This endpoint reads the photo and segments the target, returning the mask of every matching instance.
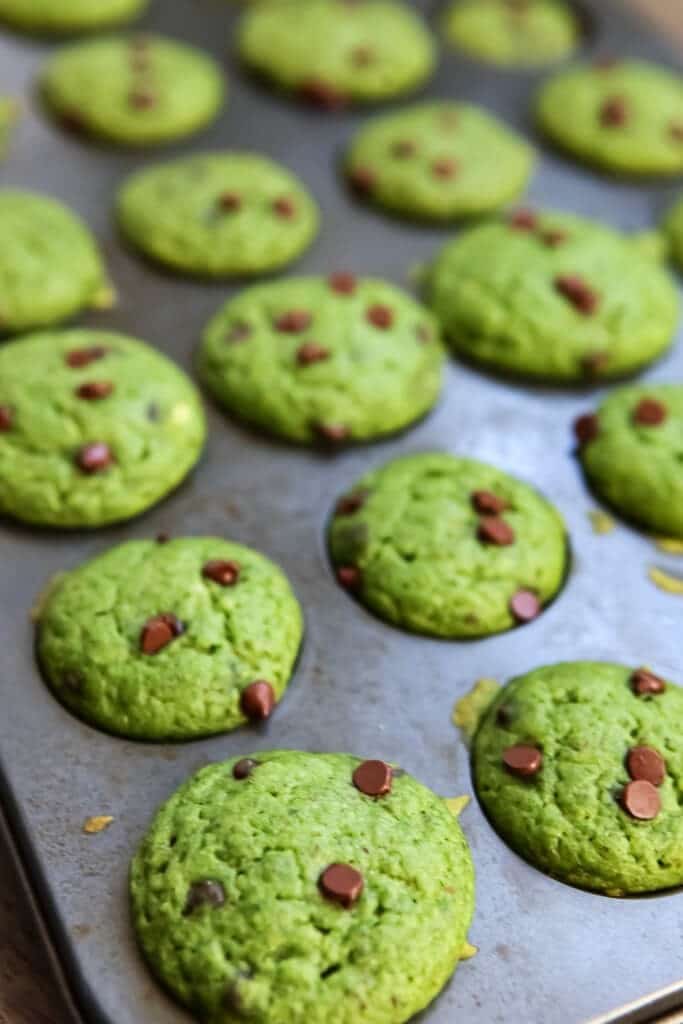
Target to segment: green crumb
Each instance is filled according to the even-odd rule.
[[[461,732],[465,743],[469,746],[479,726],[481,720],[486,711],[501,689],[501,684],[494,679],[482,678],[477,681],[469,692],[457,701],[454,707],[452,718],[453,723]]]

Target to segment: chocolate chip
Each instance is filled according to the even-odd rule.
[[[301,366],[306,366],[329,359],[330,355],[330,350],[314,342],[310,341],[300,346],[297,352],[297,363]]]
[[[274,689],[269,682],[262,680],[257,680],[248,685],[242,692],[240,702],[243,713],[250,721],[264,721],[271,715],[276,703]]]
[[[355,770],[352,777],[353,783],[358,790],[365,795],[373,797],[378,797],[386,795],[391,791],[393,775],[391,766],[380,760],[365,760]]]
[[[496,712],[495,720],[497,725],[501,727],[506,727],[510,725],[512,721],[512,713],[510,707],[506,705],[501,705]]]
[[[107,347],[101,346],[93,346],[85,348],[72,350],[66,354],[65,359],[68,366],[72,368],[78,368],[83,367],[105,357],[110,351]]]
[[[362,580],[362,574],[360,568],[353,566],[342,566],[337,568],[336,574],[339,584],[344,588],[348,590],[356,590],[360,587]]]
[[[361,896],[364,884],[363,876],[354,868],[345,864],[336,863],[327,867],[320,876],[319,885],[322,892],[325,897],[338,903],[347,909],[353,906]]]
[[[629,782],[624,788],[621,795],[621,804],[624,810],[632,817],[639,820],[650,820],[655,818],[661,810],[661,800],[658,792],[651,782],[643,780]]]
[[[202,906],[209,906],[213,908],[217,908],[223,906],[225,902],[225,890],[221,883],[210,880],[205,880],[191,884],[187,897],[183,913],[184,916],[189,916],[197,909]]]
[[[147,405],[146,413],[147,419],[151,422],[158,422],[160,418],[161,414],[160,408],[156,402],[152,402]]]
[[[596,311],[599,301],[597,293],[578,275],[560,275],[555,278],[554,284],[556,291],[569,301],[578,312],[586,316],[591,315]]]
[[[252,335],[252,328],[246,323],[242,322],[238,322],[232,325],[231,325],[225,337],[227,342],[231,344],[237,344],[245,341]]]
[[[224,587],[229,587],[234,585],[238,582],[241,570],[240,566],[237,562],[230,560],[223,560],[218,559],[207,561],[202,568],[202,576]]]
[[[89,474],[95,474],[106,470],[111,466],[114,461],[113,455],[108,445],[102,442],[93,442],[84,446],[77,452],[75,461],[79,469],[83,472]]]
[[[647,397],[640,400],[633,413],[633,420],[637,425],[652,426],[658,426],[666,421],[668,414],[667,407],[661,402],[656,399]]]
[[[609,352],[599,351],[584,356],[581,361],[581,366],[585,377],[590,378],[598,377],[607,370],[610,362]]]
[[[368,308],[366,315],[367,321],[377,328],[384,329],[389,329],[392,325],[394,321],[394,314],[392,309],[386,305],[376,304]]]
[[[14,415],[13,408],[8,405],[0,405],[0,432],[7,432],[12,428]]]
[[[657,787],[662,784],[666,776],[666,764],[660,753],[653,748],[645,746],[638,746],[630,749],[627,754],[626,763],[628,772],[632,780],[645,780]]]
[[[357,279],[352,273],[344,272],[336,272],[329,276],[328,281],[330,288],[335,292],[339,294],[349,295],[355,292],[357,285]]]
[[[444,180],[454,178],[458,171],[458,162],[451,158],[440,158],[432,163],[432,174],[436,177]]]
[[[161,544],[167,544],[170,540],[170,536],[167,532],[163,532],[158,533],[156,537],[156,543]]]
[[[365,504],[370,492],[364,489],[356,491],[339,499],[336,506],[335,515],[340,516],[349,516],[354,514],[360,510]]]
[[[375,59],[375,52],[370,46],[364,45],[356,46],[351,52],[351,60],[354,65],[358,67],[366,67],[373,63]]]
[[[594,441],[599,435],[599,419],[597,415],[592,413],[588,413],[580,416],[574,421],[574,432],[580,447],[582,447]]]
[[[62,685],[76,694],[82,694],[84,689],[85,680],[83,674],[78,670],[69,670],[61,676]]]
[[[538,216],[534,211],[527,209],[520,209],[513,213],[510,217],[508,221],[509,226],[515,230],[522,231],[535,231],[538,225]]]
[[[139,110],[144,110],[153,108],[157,102],[157,97],[155,93],[149,89],[137,88],[130,92],[129,97],[129,103],[132,108]]]
[[[626,97],[621,96],[613,96],[605,100],[600,109],[600,121],[603,126],[614,127],[623,126],[627,120],[628,114],[628,109]]]
[[[290,310],[277,318],[274,325],[277,331],[287,333],[299,333],[305,330],[311,325],[312,319],[311,315],[308,311],[302,310]]]
[[[476,512],[482,515],[497,515],[509,508],[509,504],[507,500],[498,496],[492,492],[484,490],[479,490],[471,493],[471,500]]]
[[[72,108],[72,110],[63,112],[59,114],[59,119],[64,130],[71,134],[78,135],[83,135],[88,133],[88,126],[81,111]]]
[[[560,229],[549,229],[541,232],[541,240],[544,245],[549,248],[556,248],[563,244],[568,238],[567,232]]]
[[[537,748],[526,744],[519,744],[504,749],[502,757],[503,763],[509,772],[520,778],[529,778],[537,774],[541,769],[543,762],[543,755]]]
[[[394,157],[402,159],[411,157],[415,155],[417,151],[417,146],[412,140],[406,139],[397,140],[391,144],[391,153]]]
[[[492,515],[485,515],[480,519],[477,535],[480,541],[497,546],[509,546],[515,543],[515,533],[512,527],[503,519],[498,516]]]
[[[288,197],[280,197],[273,202],[273,209],[277,216],[283,219],[292,219],[296,216],[297,210],[296,205],[292,199]]]
[[[532,591],[525,589],[521,589],[512,596],[510,603],[510,611],[519,624],[530,622],[539,616],[542,610],[541,604],[537,595]]]
[[[75,389],[75,394],[80,398],[91,400],[98,400],[103,399],[111,395],[114,389],[113,382],[104,380],[85,382]]]
[[[312,79],[303,83],[299,89],[299,94],[302,100],[321,109],[332,112],[343,109],[348,104],[348,97],[335,87],[321,79]]]
[[[228,212],[236,212],[242,207],[242,200],[240,195],[234,192],[223,192],[218,199],[218,204],[221,210]]]
[[[349,181],[353,188],[357,193],[365,195],[372,191],[376,182],[376,175],[370,168],[364,167],[358,167],[352,169],[349,173]]]
[[[669,133],[670,137],[679,142],[683,142],[683,121],[675,121],[670,124],[669,129]]]
[[[176,616],[170,613],[162,613],[148,619],[142,628],[140,635],[140,650],[147,655],[154,655],[163,649],[174,639],[183,633],[185,627]]]
[[[631,677],[631,685],[635,694],[639,696],[654,695],[658,695],[662,693],[666,690],[666,684],[664,680],[645,668],[640,668],[635,670]]]
[[[232,773],[234,778],[239,781],[243,781],[251,775],[255,768],[259,766],[260,762],[252,758],[243,758],[236,762],[233,768]]]
[[[343,424],[328,424],[320,423],[313,426],[319,438],[327,444],[334,445],[341,444],[350,439],[350,428]]]

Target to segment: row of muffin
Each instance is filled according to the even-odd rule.
[[[431,43],[417,15],[395,2],[327,0],[263,0],[244,16],[237,43],[243,62],[300,97],[328,109],[342,108],[348,100],[375,101],[401,95],[422,84],[435,63]],[[225,74],[218,64],[203,52],[159,35],[109,36],[68,45],[51,57],[41,77],[42,92],[49,106],[67,127],[121,144],[150,146],[193,133],[215,118],[226,96]],[[591,64],[574,66],[555,75],[541,87],[536,105],[537,122],[548,138],[580,158],[614,173],[676,175],[683,171],[683,81],[674,72],[641,61],[599,57]],[[435,175],[447,195],[467,191],[468,155],[476,160],[486,139],[478,136],[476,122],[465,121],[455,133],[455,122],[438,126],[424,120],[412,121],[407,112],[402,127],[415,135],[412,151],[402,148],[400,171],[395,165],[396,154],[384,152],[379,124],[360,151],[373,165],[364,169],[375,177],[411,181],[417,194],[378,182],[379,200],[398,207],[402,213],[441,219],[469,213],[466,201],[419,202],[426,180]],[[503,173],[494,160],[490,175]],[[401,113],[388,123],[401,126]],[[431,152],[435,159],[424,167]]]
[[[532,67],[563,59],[579,46],[583,27],[572,6],[561,0],[459,0],[447,5],[442,18],[443,32],[447,40],[476,58],[506,67]],[[38,4],[33,0],[0,0],[0,20],[22,31],[51,35],[108,30],[143,14],[149,6],[149,0],[93,0],[85,4],[80,0],[65,0],[57,6]],[[407,5],[391,1],[380,4],[367,4],[356,20],[366,39],[350,48],[351,64],[359,70],[375,64],[378,58],[375,48],[367,46],[381,29],[402,30],[400,51],[418,49],[426,63],[433,47],[420,20],[406,16]],[[330,76],[329,58],[339,54],[340,48],[335,33],[348,27],[349,21],[340,4],[318,3],[308,28],[315,33],[316,42],[329,47],[317,60],[306,47],[302,49],[300,62],[309,78],[322,66]],[[287,78],[285,66],[278,64],[272,46],[259,50],[275,78]],[[255,22],[254,34],[264,36],[268,20],[261,15]],[[339,88],[342,69],[332,66],[332,84]],[[291,1],[286,11],[290,21],[295,20]],[[291,48],[294,41],[289,37],[286,41]],[[295,16],[301,17],[300,5]]]

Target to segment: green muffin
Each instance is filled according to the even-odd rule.
[[[614,173],[636,175],[677,175],[683,172],[683,78],[665,68],[634,60],[598,62],[592,66],[581,65],[560,73],[543,85],[538,96],[536,111],[540,127],[551,140],[584,161]]]
[[[527,144],[485,111],[466,104],[442,101],[425,103],[374,119],[361,128],[348,151],[345,168],[351,184],[359,193],[376,203],[402,215],[422,217],[439,221],[488,212],[517,197],[525,188],[533,167],[533,151]]]
[[[0,160],[5,156],[9,143],[11,133],[18,116],[18,106],[15,100],[4,97],[0,97]]]
[[[302,613],[285,576],[271,561],[251,549],[222,539],[200,537],[159,542],[135,541],[119,545],[58,579],[40,612],[37,653],[46,678],[59,700],[78,717],[108,732],[140,740],[185,740],[234,729],[247,721],[267,718],[288,685],[302,637]]]
[[[347,104],[379,101],[411,91],[423,83],[432,73],[436,58],[433,40],[422,19],[399,0],[366,0],[362,3],[318,0],[261,0],[244,15],[239,34],[239,53],[245,64],[283,89],[325,109],[335,109]]]
[[[180,1002],[207,1024],[236,1024],[247,1019],[272,1024],[402,1024],[430,1002],[442,988],[462,957],[474,905],[474,872],[466,839],[445,802],[404,772],[378,761],[364,762],[349,755],[275,751],[210,765],[197,773],[162,806],[133,860],[131,875],[133,921],[143,953],[156,976]]]
[[[683,436],[683,384],[649,384],[618,389],[607,396],[600,406],[597,415],[583,415],[576,423],[580,456],[588,481],[599,497],[628,519],[664,536],[683,538],[683,458],[681,440]]]
[[[629,238],[602,224],[559,212],[521,210],[506,220],[494,221],[472,228],[447,244],[436,258],[427,281],[427,299],[455,353],[482,366],[505,374],[566,384],[607,379],[633,372],[657,359],[671,343],[678,322],[679,302],[672,280],[639,238]]]
[[[197,461],[204,442],[205,422],[198,394],[184,373],[164,356],[144,344],[115,333],[87,329],[33,334],[0,347],[0,512],[26,522],[61,527],[95,527],[123,520],[142,512],[173,490]]]
[[[449,41],[477,59],[505,67],[533,67],[565,59],[580,43],[580,27],[571,7],[560,0],[456,0],[447,10],[443,23],[444,33]]]
[[[148,5],[149,0],[56,0],[0,0],[0,19],[15,27],[25,31],[50,34],[67,34],[73,32],[79,32],[101,30],[131,19],[144,11]]]
[[[575,886],[616,896],[658,891],[683,884],[683,816],[681,812],[679,780],[683,774],[683,690],[644,669],[633,669],[607,663],[577,662],[543,667],[510,681],[486,712],[473,745],[473,772],[477,794],[495,829],[516,852],[546,873]]]
[[[381,618],[408,631],[451,639],[465,639],[493,634],[536,618],[562,587],[566,570],[568,545],[563,521],[553,506],[529,486],[491,466],[447,454],[435,453],[401,457],[365,475],[338,501],[328,534],[330,556],[340,584],[355,595],[361,603]]]
[[[272,434],[301,443],[325,442],[337,444],[374,439],[404,428],[433,408],[442,387],[444,353],[432,315],[405,293],[387,282],[340,273],[328,277],[292,278],[254,287],[231,299],[208,324],[198,356],[198,372],[204,384],[228,412]]]
[[[683,271],[683,195],[677,201],[668,213],[663,226],[664,235],[667,243],[670,256],[679,269]]]
[[[143,146],[168,142],[196,132],[216,116],[223,102],[225,89],[223,72],[212,58],[201,51],[165,37],[146,35],[110,36],[73,44],[60,50],[48,61],[41,78],[43,95],[49,107],[70,129],[124,145]]]
[[[45,196],[11,189],[1,189],[0,194],[0,279],[3,283],[0,293],[0,332],[17,332],[55,324],[89,308],[106,308],[113,303],[114,297],[95,241],[87,227],[69,210],[59,202]]]
[[[310,245],[318,230],[319,214],[315,202],[298,179],[282,166],[262,156],[250,152],[229,152],[196,154],[138,171],[125,182],[118,198],[118,218],[123,233],[130,242],[154,260],[181,271],[208,276],[250,275],[278,269],[295,259]]]

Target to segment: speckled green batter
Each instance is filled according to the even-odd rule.
[[[653,891],[683,884],[683,816],[679,802],[683,778],[683,690],[669,683],[664,693],[646,697],[635,695],[629,681],[633,669],[607,663],[577,662],[544,667],[512,680],[490,707],[474,740],[473,769],[478,797],[496,830],[518,853],[548,874],[580,887],[616,895]],[[640,744],[656,749],[666,760],[667,777],[659,789],[663,810],[652,820],[635,820],[620,806],[619,797],[629,778],[624,762],[629,749]],[[506,770],[501,760],[504,749],[522,742],[542,749],[543,763],[540,771],[530,779],[520,779]]]
[[[83,329],[34,334],[0,347],[0,408],[7,411],[0,419],[0,512],[27,522],[64,527],[99,526],[130,518],[152,505],[178,485],[198,459],[206,432],[203,413],[197,392],[183,372],[161,354],[142,343],[114,333]],[[113,462],[100,472],[85,473],[76,463],[83,447],[97,443],[108,445]],[[76,389],[93,381],[112,384],[112,394],[95,400],[77,396]],[[79,368],[68,364],[71,353],[94,349],[105,350],[102,356]]]
[[[126,237],[150,257],[181,271],[212,276],[253,274],[276,269],[292,261],[306,249],[317,233],[319,218],[317,206],[302,184],[284,167],[262,156],[246,152],[225,152],[194,155],[138,171],[124,184],[118,199],[118,220]]]
[[[673,261],[675,262],[679,269],[683,271],[683,196],[681,196],[669,211],[666,218],[663,226],[664,234],[668,243],[669,253]]]
[[[18,115],[18,108],[17,104],[14,100],[4,97],[0,97],[0,160],[5,156],[9,143],[11,132]]]
[[[352,514],[336,514],[329,528],[329,546],[333,565],[360,569],[361,583],[356,590],[359,600],[378,616],[409,631],[449,638],[466,638],[492,634],[509,628],[516,623],[509,606],[513,595],[522,588],[533,591],[544,605],[553,598],[563,583],[567,554],[567,541],[563,523],[556,509],[527,485],[493,467],[468,459],[437,453],[402,457],[364,476],[348,492],[366,497],[360,509]],[[487,490],[510,503],[502,516],[515,532],[515,542],[505,548],[482,542],[478,537],[479,517],[471,501],[474,491]]]
[[[74,214],[60,203],[46,196],[4,188],[0,193],[0,332],[16,332],[54,324],[90,307],[101,308],[112,305],[113,297],[95,241],[88,229]]]
[[[321,89],[321,102],[326,106],[325,91],[332,106],[338,101],[364,102],[381,100],[413,90],[431,74],[435,61],[435,48],[431,37],[422,19],[399,0],[364,0],[352,3],[336,0],[264,0],[244,14],[239,37],[239,51],[242,58],[252,69],[266,76],[288,91],[299,91],[312,87]]]
[[[581,447],[581,458],[587,477],[597,494],[623,515],[649,529],[667,536],[683,538],[683,384],[652,384],[623,388],[613,392],[601,403],[598,413],[598,438]],[[640,424],[634,421],[634,411],[642,399],[654,399],[663,404],[667,414],[664,423],[654,425]]]
[[[513,0],[455,0],[447,10],[443,23],[445,35],[449,41],[476,58],[501,66],[532,67],[561,60],[573,51],[579,43],[580,31],[576,17],[569,6],[561,0],[524,0],[520,3]]]
[[[0,0],[0,19],[16,27],[26,31],[56,34],[100,30],[133,18],[147,7],[149,0]]]
[[[615,173],[676,175],[683,172],[683,79],[668,69],[629,59],[607,66],[579,66],[560,73],[542,86],[537,103],[537,115],[541,128],[552,140],[585,161]],[[621,123],[603,123],[610,118],[608,103],[623,104],[624,116],[615,118]]]
[[[422,306],[390,283],[374,279],[354,279],[352,294],[334,289],[334,278],[292,278],[251,288],[228,302],[206,327],[197,367],[202,380],[222,405],[245,421],[290,440],[307,443],[324,440],[326,428],[343,430],[339,441],[369,440],[401,429],[425,414],[437,401],[442,383],[444,352],[433,318]],[[307,315],[306,326],[296,330],[287,329],[286,319],[291,313]],[[372,322],[373,311],[385,310],[392,320],[385,327]],[[321,349],[320,358],[304,361],[311,346]]]
[[[532,149],[485,111],[469,105],[451,102],[429,102],[378,118],[363,126],[352,144],[346,160],[346,170],[352,182],[366,183],[362,190],[373,201],[401,214],[444,220],[491,211],[517,196],[525,187],[533,166]]]
[[[602,224],[565,214],[547,211],[538,213],[535,230],[520,230],[507,220],[487,223],[470,229],[445,246],[434,263],[427,286],[428,300],[455,352],[499,372],[566,383],[612,377],[636,370],[657,358],[671,343],[678,320],[678,297],[670,277],[637,239],[630,239]],[[578,276],[596,297],[595,309],[586,315],[556,286],[559,278]],[[557,231],[562,236],[558,244],[547,244]]]
[[[48,61],[41,79],[43,94],[48,105],[71,128],[121,144],[137,146],[164,143],[194,133],[215,117],[222,104],[225,90],[223,73],[214,60],[203,52],[171,39],[147,34],[143,36],[110,36],[77,43],[61,49]]]
[[[247,721],[240,707],[240,691],[256,680],[268,680],[280,699],[289,681],[302,636],[302,615],[284,574],[268,559],[249,548],[219,538],[184,538],[162,543],[136,540],[116,547],[62,577],[49,596],[39,621],[38,654],[48,682],[58,697],[76,715],[106,731],[136,739],[183,740],[233,729]],[[147,620],[161,613],[173,613],[184,626],[184,632],[156,654],[144,654],[140,648],[140,634]],[[202,569],[211,560],[234,561],[240,568],[236,584],[226,587],[203,576]]]
[[[394,778],[390,794],[377,798],[366,797],[351,782],[359,759],[348,755],[277,751],[252,754],[260,764],[241,782],[231,774],[236,759],[202,769],[161,807],[132,864],[131,885],[134,922],[142,950],[160,981],[205,1024],[387,1024],[402,1024],[434,998],[453,972],[462,953],[474,906],[474,870],[465,837],[443,801],[406,773]],[[362,873],[365,886],[359,900],[348,910],[323,897],[317,879],[331,863],[346,863]],[[222,906],[202,905],[186,914],[189,886],[205,880],[220,884],[225,898]]]

